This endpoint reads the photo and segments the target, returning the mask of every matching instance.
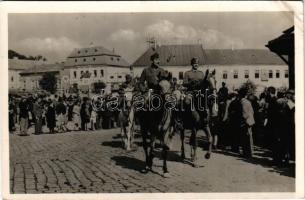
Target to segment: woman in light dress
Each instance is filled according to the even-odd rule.
[[[73,108],[73,121],[75,126],[74,130],[78,130],[77,131],[81,129],[80,125],[81,126],[80,110],[81,109],[80,106],[80,102],[78,101],[76,102],[75,103],[75,104]]]

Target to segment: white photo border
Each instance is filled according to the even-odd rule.
[[[228,199],[269,198],[279,199],[286,198],[304,198],[304,131],[304,52],[303,29],[304,25],[303,20],[303,3],[296,1],[200,1],[194,1],[190,2],[182,1],[165,1],[161,2],[153,1],[137,1],[129,2],[125,1],[93,2],[70,2],[0,2],[0,72],[1,76],[0,81],[1,88],[0,93],[0,123],[2,158],[2,193],[3,199],[28,199],[32,200],[49,199],[56,199],[60,200],[73,199],[142,199],[215,199],[230,198]],[[289,11],[294,12],[295,40],[295,75],[296,112],[296,167],[295,192],[287,193],[185,193],[135,193],[113,194],[106,193],[90,194],[69,194],[65,193],[51,194],[10,194],[9,185],[9,142],[8,119],[8,34],[8,14],[11,13],[119,13],[142,12],[278,12],[281,11]]]

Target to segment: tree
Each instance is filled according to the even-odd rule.
[[[43,77],[39,80],[39,84],[41,88],[41,89],[45,90],[53,94],[56,90],[57,87],[56,82],[57,84],[57,79],[54,73],[47,73],[42,76]]]
[[[18,53],[12,50],[8,50],[8,58],[11,59],[15,58],[16,57],[19,59],[26,59],[28,58],[24,55]]]
[[[38,61],[43,59],[43,56],[41,55],[37,55],[35,58],[35,60],[39,60]]]
[[[93,88],[94,86],[93,92],[95,93],[99,93],[102,89],[106,88],[106,84],[103,82],[100,81],[98,82],[93,83]]]

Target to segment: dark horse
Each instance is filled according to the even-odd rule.
[[[143,171],[144,172],[152,171],[153,159],[155,156],[154,150],[156,138],[160,139],[161,143],[162,150],[163,166],[163,173],[164,177],[168,177],[169,173],[167,167],[167,163],[166,163],[168,151],[170,150],[170,146],[172,135],[171,127],[172,117],[172,110],[164,106],[165,99],[171,94],[171,89],[169,80],[161,80],[159,84],[161,90],[156,92],[150,89],[145,97],[146,106],[146,110],[138,111],[140,122],[141,130],[143,141],[143,146],[145,154],[146,161],[146,165]]]
[[[199,83],[200,87],[200,94],[203,95],[199,95],[198,91],[192,92],[178,93],[181,97],[178,102],[183,105],[183,109],[177,110],[175,111],[173,116],[174,120],[174,131],[180,133],[181,143],[181,158],[185,159],[184,141],[185,137],[185,129],[189,129],[192,131],[190,139],[191,151],[191,160],[194,167],[197,167],[197,156],[196,152],[198,144],[197,143],[197,132],[200,128],[206,133],[208,140],[208,150],[205,156],[206,159],[209,159],[212,151],[212,137],[209,125],[210,123],[210,115],[213,109],[217,109],[216,106],[216,95],[215,90],[216,82],[214,77],[215,71],[211,73],[207,69],[204,79]],[[204,109],[198,109],[198,104],[203,104],[202,107]]]

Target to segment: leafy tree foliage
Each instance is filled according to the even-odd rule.
[[[46,75],[45,73],[41,79],[40,78],[39,84],[41,88],[42,89],[47,91],[51,93],[54,93],[55,92],[57,87],[56,82],[57,84],[57,79],[55,75],[53,74],[55,73],[46,73]]]

